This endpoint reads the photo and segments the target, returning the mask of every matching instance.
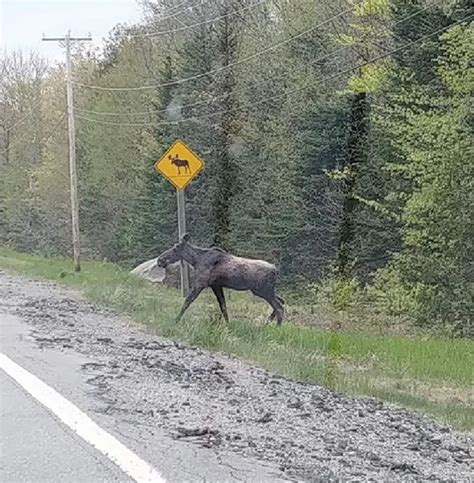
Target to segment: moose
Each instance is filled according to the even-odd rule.
[[[182,174],[181,173],[181,168],[185,168],[184,169],[185,174],[190,172],[190,170],[189,161],[185,159],[180,159],[176,154],[174,158],[170,155],[169,156],[169,160],[170,160],[172,164],[176,166],[178,170],[178,175]]]
[[[248,259],[232,255],[217,247],[203,248],[192,245],[189,241],[189,235],[185,234],[179,242],[158,257],[156,263],[159,267],[164,268],[173,263],[184,260],[194,268],[194,277],[193,286],[185,299],[184,303],[176,319],[178,323],[187,309],[205,288],[211,288],[216,297],[224,319],[228,324],[229,320],[223,288],[227,288],[240,291],[249,290],[255,295],[267,301],[273,310],[270,316],[271,321],[275,319],[278,325],[282,324],[284,312],[284,300],[275,293],[275,285],[278,272],[274,265],[262,260]]]

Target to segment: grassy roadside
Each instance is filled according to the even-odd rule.
[[[304,381],[317,383],[346,393],[373,396],[433,415],[439,420],[460,429],[472,429],[474,425],[474,411],[472,407],[472,362],[474,358],[474,342],[467,340],[424,339],[411,337],[373,335],[368,333],[336,332],[290,323],[277,327],[264,323],[268,310],[264,304],[243,293],[232,293],[228,302],[233,320],[228,327],[218,321],[216,305],[210,294],[205,294],[193,305],[184,321],[176,326],[173,320],[182,302],[178,291],[138,279],[116,265],[109,263],[84,262],[82,273],[74,274],[69,261],[46,259],[0,249],[0,268],[32,277],[49,279],[79,290],[89,300],[121,312],[146,325],[160,334],[213,350],[228,352],[273,371]]]

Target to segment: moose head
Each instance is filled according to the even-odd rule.
[[[185,234],[177,244],[172,247],[161,254],[158,258],[156,263],[159,267],[164,268],[171,264],[172,264],[182,259],[183,254],[183,250],[184,250],[190,238],[189,234]]]

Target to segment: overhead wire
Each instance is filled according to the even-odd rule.
[[[74,107],[75,111],[90,114],[108,116],[138,116],[155,115],[168,112],[173,111],[173,108],[168,108],[138,112],[115,112],[90,110]],[[230,93],[227,92],[218,96],[213,96],[212,99],[199,101],[179,106],[179,109],[183,109],[203,105],[211,105],[217,101],[229,97]],[[343,50],[347,49],[350,46],[343,46],[311,62],[309,66],[312,66]],[[247,88],[253,89],[277,79],[281,79],[282,75],[280,75],[254,83]],[[210,95],[210,94],[204,91],[203,93]]]
[[[174,18],[179,15],[180,15],[185,12],[201,6],[207,3],[211,0],[201,0],[199,3],[193,4],[179,11],[167,16],[162,17],[158,17],[158,19],[156,19],[156,22],[161,22]],[[178,5],[169,9],[169,11],[173,10],[174,8],[178,8],[184,5],[188,2],[185,1]],[[139,37],[144,35],[146,34],[129,34],[129,36],[134,37]],[[167,14],[167,12],[164,13]]]
[[[82,83],[72,80],[73,84],[83,88],[105,91],[118,91],[122,92],[127,91],[140,91],[154,89],[176,85],[179,85],[227,70],[238,65],[245,63],[255,58],[257,58],[269,52],[277,49],[313,31],[318,29],[347,14],[352,12],[352,8],[348,8],[324,21],[293,36],[261,50],[244,58],[205,72],[194,75],[189,77],[163,83],[154,85],[129,87],[106,87]]]
[[[143,86],[124,88],[126,87],[106,87],[89,85],[73,81],[74,84],[81,87],[106,91],[129,91],[153,89],[175,85],[179,85],[194,80],[226,70],[236,65],[239,65],[262,55],[305,35],[310,32],[315,30],[352,11],[352,7],[333,16],[321,23],[272,46],[271,46],[256,53],[234,62],[218,68],[186,78],[181,79],[151,86]],[[428,6],[395,23],[396,25],[420,14],[428,8]],[[346,49],[351,46],[343,46],[342,48],[337,50],[336,52]]]
[[[31,142],[35,139],[29,139],[31,135],[29,132],[18,138],[13,139],[13,141],[8,141],[7,146],[3,148],[2,153],[4,154],[8,153],[11,149],[17,146],[22,143],[27,142]]]
[[[156,110],[151,110],[139,112],[113,112],[90,110],[74,107],[75,112],[97,115],[108,116],[147,116],[145,115],[154,116],[161,113],[168,113],[174,110],[174,108],[167,108]],[[228,97],[232,94],[228,92],[220,95],[208,100],[198,101],[191,103],[178,106],[180,110],[193,107],[211,105],[218,101]],[[317,59],[312,61],[310,65],[312,66],[343,50],[347,49],[350,46],[344,46],[333,51]],[[248,87],[249,90],[254,89],[260,86],[282,77],[283,76],[276,76],[269,79],[266,79],[260,82],[255,83]]]
[[[24,142],[33,142],[34,138],[28,140],[29,134],[26,136],[24,136],[18,139],[13,140],[12,142],[8,144],[7,148],[3,148],[2,152],[4,155],[10,151],[13,148]],[[66,113],[62,113],[59,117],[58,120],[50,131],[48,131],[48,134],[39,140],[44,143],[47,142],[54,133],[60,124],[66,117]]]
[[[240,111],[296,94],[316,85],[331,81],[341,76],[358,70],[366,66],[400,52],[433,36],[441,33],[457,25],[472,19],[474,15],[472,15],[457,21],[449,25],[436,30],[417,39],[407,43],[397,48],[379,55],[367,61],[365,61],[355,66],[338,72],[332,75],[320,79],[313,83],[307,83],[296,89],[263,99],[241,106],[237,106],[232,109],[218,111],[199,116],[195,116],[188,118],[175,121],[166,121],[155,123],[118,123],[93,119],[78,115],[77,117],[84,120],[101,124],[126,127],[138,127],[168,125],[178,125],[185,122],[194,122],[230,112]]]
[[[4,130],[5,132],[9,132],[11,131],[23,122],[32,116],[34,113],[33,109],[39,105],[42,101],[42,99],[40,98],[31,104],[28,108],[31,109],[28,113],[17,121],[12,125],[5,129]]]
[[[228,13],[199,22],[174,29],[166,31],[161,31],[152,33],[136,34],[130,34],[129,37],[134,38],[141,37],[141,38],[145,37],[146,38],[155,37],[177,33],[202,26],[236,15],[243,12],[257,7],[263,4],[268,2],[270,0],[261,0],[258,2],[239,9],[234,10]]]
[[[158,110],[151,110],[140,112],[111,112],[91,110],[75,108],[76,111],[90,114],[108,116],[151,116],[167,112],[174,109],[167,108]],[[231,94],[228,93],[213,97],[211,100],[200,101],[180,106],[178,107],[182,109],[204,105],[210,105],[219,100],[224,99]],[[351,45],[344,45],[310,62],[308,66],[313,66],[342,51],[353,47]],[[405,23],[405,22],[414,18],[431,7],[427,6],[414,13],[399,20],[392,25],[395,26]],[[255,83],[248,87],[249,89],[253,89],[271,81],[282,78],[283,74],[278,76],[275,76],[260,82]]]
[[[29,113],[21,118],[16,122],[12,125],[3,130],[7,133],[14,129],[23,122],[28,119],[32,116],[32,112],[29,112]]]
[[[151,110],[139,112],[113,112],[90,110],[74,107],[75,111],[82,113],[107,116],[136,116],[156,115],[161,113],[165,113],[175,110],[172,108],[167,108],[156,110]],[[179,109],[184,109],[199,106],[211,105],[219,100],[223,100],[231,95],[231,93],[227,92],[218,96],[213,96],[213,98],[208,100],[199,101],[179,106]],[[341,51],[346,49],[349,46],[344,46],[317,59],[311,62],[310,66],[312,66]],[[268,83],[273,80],[281,78],[283,76],[277,76],[255,83],[248,87],[250,89],[254,89],[260,86]]]

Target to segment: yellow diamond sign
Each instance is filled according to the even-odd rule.
[[[181,140],[177,140],[172,145],[160,159],[155,164],[155,169],[159,172],[177,188],[183,190],[197,175],[205,166],[204,162],[188,147]]]

